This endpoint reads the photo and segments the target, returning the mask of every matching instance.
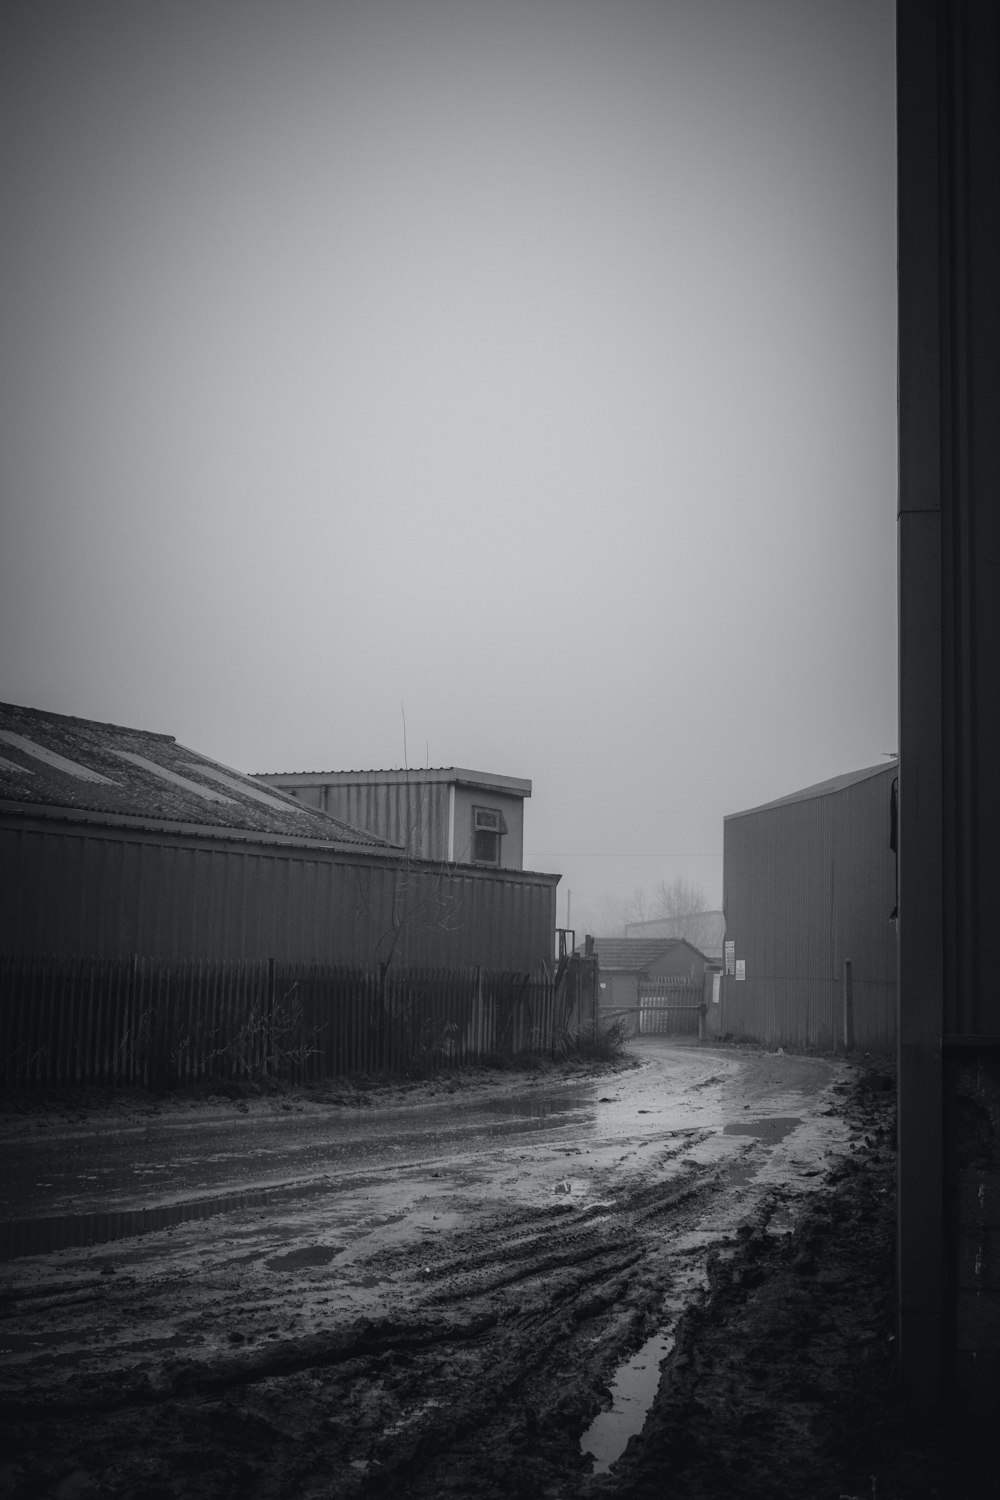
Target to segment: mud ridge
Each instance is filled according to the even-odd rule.
[[[0,1490],[15,1500],[230,1500],[356,1500],[387,1495],[409,1500],[581,1500],[607,1493],[628,1500],[717,1500],[723,1495],[781,1500],[835,1500],[872,1494],[865,1467],[887,1433],[899,1435],[885,1393],[891,1386],[892,1092],[861,1083],[836,1097],[836,1113],[810,1145],[726,1156],[709,1138],[722,1130],[688,1132],[682,1149],[698,1153],[688,1166],[656,1140],[625,1174],[612,1144],[586,1193],[552,1203],[558,1156],[541,1153],[542,1172],[517,1200],[456,1192],[432,1175],[403,1208],[374,1194],[324,1218],[246,1219],[177,1237],[159,1260],[140,1245],[121,1252],[119,1274],[68,1282],[57,1260],[12,1270],[12,1277],[54,1277],[36,1304],[24,1297],[23,1339],[49,1331],[51,1348],[26,1346],[6,1374],[8,1459],[0,1462]],[[617,1368],[667,1323],[676,1337],[645,1427],[606,1476],[594,1478],[580,1441],[608,1397]],[[267,1258],[292,1247],[297,1256],[336,1246],[344,1250],[275,1280]],[[787,1091],[794,1060],[761,1058],[753,1078],[765,1083]],[[81,1253],[81,1273],[102,1262]],[[789,1187],[775,1169],[791,1162]]]

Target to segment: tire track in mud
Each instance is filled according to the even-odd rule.
[[[715,1168],[692,1168],[652,1185],[639,1174],[597,1202],[514,1209],[435,1244],[403,1247],[377,1259],[379,1274],[408,1288],[410,1311],[198,1360],[169,1360],[152,1373],[138,1366],[70,1394],[42,1393],[4,1402],[5,1422],[30,1440],[32,1426],[59,1424],[63,1442],[84,1474],[100,1470],[94,1448],[118,1452],[118,1477],[102,1472],[105,1495],[143,1493],[136,1466],[151,1444],[168,1468],[183,1467],[193,1450],[202,1456],[183,1493],[195,1497],[227,1497],[238,1482],[259,1494],[326,1498],[491,1493],[496,1473],[481,1472],[484,1453],[532,1453],[533,1471],[562,1486],[586,1471],[578,1440],[602,1402],[613,1369],[659,1324],[670,1285],[701,1285],[708,1246],[681,1247],[727,1192],[727,1174]],[[236,1475],[232,1445],[233,1426],[253,1429],[253,1442],[241,1441]],[[513,1476],[506,1494],[535,1493],[526,1475]]]
[[[703,1224],[708,1202],[727,1192],[726,1174],[716,1170],[707,1176],[691,1170],[684,1180],[644,1186],[620,1197],[601,1226],[604,1252],[599,1292],[589,1295],[581,1277],[572,1289],[561,1288],[550,1276],[539,1275],[538,1296],[506,1329],[511,1345],[502,1361],[502,1394],[492,1375],[476,1400],[465,1399],[465,1421],[439,1424],[427,1413],[420,1436],[403,1451],[377,1455],[381,1473],[371,1475],[358,1495],[394,1494],[412,1500],[429,1500],[445,1494],[575,1496],[587,1488],[590,1463],[580,1450],[580,1439],[604,1401],[612,1373],[656,1328],[673,1319],[708,1285],[711,1267],[727,1255],[736,1255],[745,1241],[764,1232],[774,1206],[774,1194],[755,1200],[735,1236],[724,1233],[687,1247],[682,1242]],[[526,1269],[530,1276],[539,1272],[546,1257],[537,1254]],[[581,1240],[593,1232],[593,1226],[580,1225]]]
[[[772,1154],[757,1141],[699,1162],[696,1151],[718,1137],[718,1130],[687,1129],[641,1139],[642,1159],[630,1148],[601,1170],[554,1204],[511,1199],[506,1209],[463,1203],[472,1225],[420,1228],[405,1242],[359,1242],[349,1257],[281,1280],[239,1279],[217,1255],[202,1278],[219,1292],[201,1315],[211,1344],[200,1353],[123,1356],[117,1371],[88,1373],[82,1385],[54,1363],[36,1366],[19,1391],[7,1380],[4,1415],[17,1455],[8,1492],[17,1499],[56,1493],[68,1474],[81,1476],[75,1495],[223,1500],[235,1494],[298,1500],[336,1500],[388,1495],[414,1500],[443,1496],[575,1498],[590,1484],[579,1440],[603,1403],[614,1371],[649,1335],[699,1297],[713,1263],[739,1253],[785,1201],[784,1188],[754,1184],[754,1170]],[[191,1276],[199,1240],[191,1239],[188,1256],[167,1281],[125,1274],[49,1284],[50,1317],[81,1317],[113,1288],[115,1316],[164,1319],[172,1294]],[[370,1286],[378,1316],[350,1316],[346,1301],[317,1313],[315,1332],[295,1333],[292,1313],[276,1334],[269,1323],[275,1308],[323,1304],[335,1284]]]

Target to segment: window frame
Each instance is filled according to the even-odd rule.
[[[502,809],[473,804],[472,811],[472,864],[489,868],[497,868],[501,867],[502,845],[502,837],[509,832]],[[480,834],[489,835],[495,839],[495,857],[484,857],[479,854],[477,845]]]

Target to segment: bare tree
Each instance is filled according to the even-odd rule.
[[[708,906],[708,897],[703,887],[679,876],[670,881],[663,880],[651,891],[645,887],[636,887],[627,898],[621,899],[607,908],[612,919],[608,928],[609,933],[624,936],[629,926],[637,923],[670,922],[670,935],[687,936],[687,926],[677,919],[704,913]],[[691,930],[700,930],[697,923],[691,923]]]
[[[661,881],[655,891],[653,917],[672,917],[704,912],[708,905],[708,896],[702,887],[679,876],[670,882]]]

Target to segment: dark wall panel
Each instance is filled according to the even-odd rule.
[[[553,957],[556,877],[508,871],[492,872],[221,841],[200,840],[121,829],[86,829],[35,825],[0,828],[0,952],[106,955],[134,953],[167,958],[268,958],[349,963],[470,964],[532,969]]]
[[[726,938],[735,943],[735,957],[746,962],[746,980],[724,976],[721,1023],[723,1031],[776,1044],[829,1049],[843,1043],[845,961],[851,961],[854,1045],[889,1051],[896,1041],[896,941],[891,915],[895,900],[895,865],[890,846],[890,795],[896,767],[888,764],[884,770],[839,791],[730,816],[724,826],[724,867]]]

